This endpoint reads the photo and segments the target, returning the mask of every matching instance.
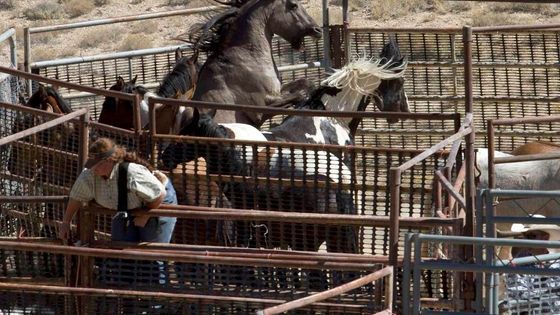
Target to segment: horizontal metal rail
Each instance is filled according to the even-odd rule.
[[[323,261],[310,258],[304,261],[300,260],[258,258],[238,257],[208,256],[203,253],[197,254],[183,254],[179,251],[175,252],[151,251],[145,251],[125,249],[108,249],[47,244],[27,243],[22,243],[15,241],[0,241],[0,249],[7,250],[34,252],[43,252],[55,254],[72,255],[87,257],[108,258],[142,260],[158,260],[191,263],[214,264],[238,266],[272,267],[291,268],[328,269],[353,271],[370,270],[377,270],[379,267],[379,263],[367,262],[351,263],[353,262],[337,262]]]
[[[180,218],[202,219],[209,220],[255,220],[275,222],[299,223],[335,225],[372,226],[385,227],[389,227],[389,217],[385,216],[353,215],[290,212],[234,209],[179,205],[162,205],[160,209],[140,210],[136,210],[129,212],[133,215],[168,216]],[[443,226],[453,226],[462,219],[444,218],[401,217],[400,221],[403,228],[431,228]],[[89,207],[90,211],[100,214],[114,214],[114,210],[97,207]]]
[[[218,295],[185,294],[181,293],[140,291],[117,289],[109,289],[85,287],[72,287],[49,285],[43,285],[19,283],[0,283],[0,291],[30,292],[34,292],[42,294],[61,295],[66,295],[112,297],[124,297],[143,298],[161,300],[184,301],[204,301],[212,303],[252,303],[270,305],[285,303],[285,300],[273,299],[241,297]],[[353,308],[366,308],[368,305],[337,303],[316,303],[315,306],[338,309]]]
[[[314,304],[314,303],[338,296],[349,291],[356,289],[372,282],[393,274],[393,266],[388,266],[380,270],[335,288],[292,301],[286,303],[261,310],[256,313],[258,315],[268,315],[279,314],[304,307],[305,306]],[[388,293],[392,295],[392,292]]]
[[[85,114],[89,111],[86,109],[81,109],[76,111],[62,116],[41,124],[11,135],[5,137],[0,140],[0,146],[5,145],[16,140],[23,138],[36,133],[56,126],[80,116]]]
[[[205,7],[161,12],[127,16],[121,17],[100,19],[64,24],[50,26],[30,27],[29,29],[29,33],[40,33],[52,31],[57,31],[78,28],[95,26],[111,24],[144,20],[175,16],[184,15],[188,15],[208,12],[217,10],[226,6],[207,6]]]
[[[0,35],[0,43],[2,43],[7,40],[9,41],[10,49],[10,60],[12,65],[17,66],[17,60],[16,39],[16,32],[15,28],[10,28],[4,32]]]

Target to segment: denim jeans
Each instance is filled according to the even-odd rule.
[[[106,265],[101,268],[102,272],[101,279],[105,278],[109,282],[116,284],[139,284],[143,285],[157,284],[164,285],[168,283],[168,270],[166,262],[159,261],[151,262],[127,260],[113,260],[107,260]],[[141,242],[148,242],[169,243],[172,236],[176,221],[176,217],[151,217],[143,227],[134,226],[133,217],[123,212],[119,212],[112,218],[111,237],[112,241]],[[166,195],[162,203],[165,204],[177,204],[176,192],[170,180],[169,180],[166,186]]]

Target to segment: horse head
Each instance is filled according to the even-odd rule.
[[[410,112],[407,96],[404,87],[405,80],[403,76],[399,76],[392,79],[383,80],[380,85],[377,92],[380,98],[375,103],[380,111],[391,112]],[[402,56],[396,40],[394,36],[390,36],[389,41],[384,46],[380,54],[380,58],[387,60],[390,65],[389,69],[397,74],[405,69],[407,64],[407,58]],[[398,121],[398,119],[388,119],[388,123],[394,123]]]
[[[134,129],[133,114],[134,113],[133,106],[133,101],[106,96],[102,105],[102,109],[98,121],[105,124],[125,129]],[[127,82],[120,76],[119,76],[116,83],[109,88],[109,90],[132,94],[138,94],[142,97],[148,92],[144,87],[136,84],[137,76]]]
[[[267,28],[274,34],[278,35],[290,43],[293,49],[301,50],[303,47],[304,36],[310,36],[319,39],[322,37],[322,30],[311,17],[307,12],[299,0],[268,0],[273,2],[273,9],[267,24]],[[263,0],[254,0],[258,2]]]
[[[216,147],[220,144],[211,143],[207,150],[197,148],[202,145],[191,142],[177,142],[169,145],[164,151],[162,155],[163,166],[167,169],[175,169],[179,163],[189,162],[200,157],[206,158],[209,164],[218,157],[212,155],[220,151]],[[213,118],[208,114],[204,113],[200,113],[198,109],[194,108],[192,118],[182,126],[179,135],[195,137],[228,138],[228,133],[226,128],[214,122]],[[208,161],[209,156],[213,157]]]
[[[25,102],[25,105],[34,108],[42,110],[59,114],[65,114],[73,112],[70,107],[67,103],[58,93],[54,88],[49,86],[47,87],[39,83],[37,91]]]

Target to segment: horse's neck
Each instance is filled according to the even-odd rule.
[[[253,58],[266,65],[265,61],[273,62],[271,51],[271,44],[273,35],[267,26],[269,11],[267,6],[246,11],[239,15],[234,22],[224,42],[225,46],[223,52],[224,55],[233,54],[241,54],[236,57],[249,58]]]

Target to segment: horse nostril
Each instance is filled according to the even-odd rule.
[[[313,30],[315,32],[315,36],[320,37],[322,37],[322,28],[320,27],[314,27]]]

